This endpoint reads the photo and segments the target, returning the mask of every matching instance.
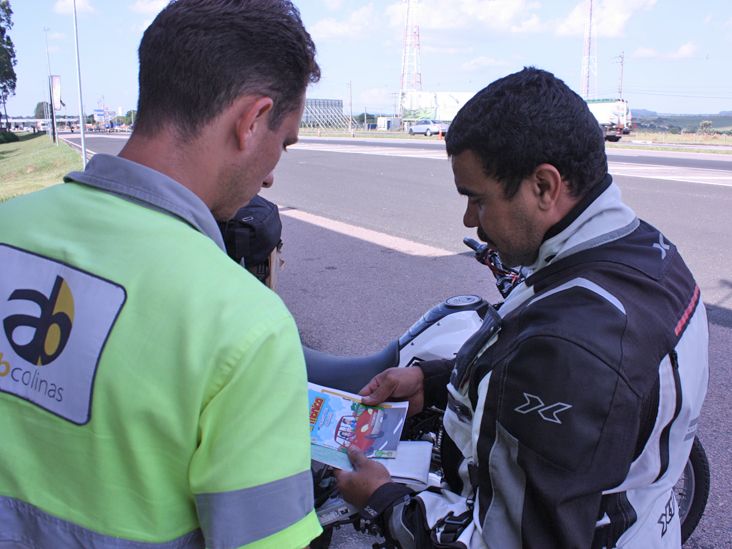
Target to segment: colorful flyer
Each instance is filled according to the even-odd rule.
[[[332,459],[339,463],[332,465],[341,467],[344,462],[345,453],[352,447],[360,449],[367,457],[382,458],[391,458],[395,457],[408,406],[408,402],[385,402],[378,406],[366,406],[361,403],[361,397],[354,394],[309,383],[309,394],[311,443],[320,448],[313,448],[314,459],[328,464],[328,449],[337,453]]]

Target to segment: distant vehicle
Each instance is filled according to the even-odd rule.
[[[591,99],[586,101],[589,109],[598,121],[605,134],[605,140],[613,142],[619,141],[622,135],[630,133],[632,125],[632,115],[626,100],[622,99]]]
[[[422,134],[428,137],[432,135],[442,133],[444,136],[447,132],[450,124],[434,120],[426,119],[416,121],[409,129],[408,132],[411,135],[418,134]]]

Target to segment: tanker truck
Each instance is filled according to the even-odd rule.
[[[631,119],[632,115],[626,100],[622,99],[588,99],[586,101],[590,110],[598,121],[599,125],[602,127],[607,141],[616,142],[625,134],[630,133],[632,123]]]

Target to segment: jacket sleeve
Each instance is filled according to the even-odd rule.
[[[552,334],[525,338],[503,361],[490,383],[485,401],[477,446],[479,519],[484,540],[506,539],[505,547],[587,548],[592,546],[597,521],[601,518],[602,493],[622,483],[628,472],[636,448],[640,419],[640,399],[629,387],[619,368],[621,354],[619,349],[603,350]]]
[[[388,543],[401,549],[431,549],[435,547],[431,538],[425,515],[418,500],[410,489],[403,485],[393,482],[382,486],[370,497],[368,503],[361,513],[363,517],[376,523]]]
[[[532,337],[522,342],[498,369],[500,373],[490,382],[484,408],[475,411],[482,414],[477,450],[478,521],[474,525],[488,547],[592,548],[604,490],[619,485],[627,474],[636,446],[641,417],[639,400],[622,378],[607,362],[576,343],[553,337]],[[393,488],[373,494],[368,506],[380,513],[376,518],[387,538],[403,549],[414,548],[450,547],[450,541],[441,537],[439,545],[429,527],[422,499]]]
[[[424,374],[424,407],[434,406],[444,410],[447,404],[447,387],[454,364],[454,360],[442,359],[440,360],[425,361],[417,364]]]
[[[310,447],[305,366],[300,341],[292,318],[284,310],[279,318],[262,319],[258,325],[239,335],[235,345],[228,345],[217,352],[210,382],[215,391],[200,413],[198,444],[190,464],[189,480],[202,530],[208,547],[236,547],[259,543],[266,547],[297,548],[305,546],[322,531],[313,510],[312,477],[310,470]]]

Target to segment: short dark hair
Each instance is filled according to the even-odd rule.
[[[549,72],[532,67],[526,67],[521,71],[508,75],[492,83],[479,92],[462,107],[451,124],[446,137],[447,152],[451,157],[469,149],[480,157],[486,175],[501,181],[506,198],[516,195],[522,180],[529,176],[538,165],[545,163],[553,165],[567,182],[572,196],[581,196],[604,179],[608,172],[603,133],[597,120],[589,110],[585,101],[562,81]]]
[[[315,60],[315,45],[302,23],[298,9],[288,0],[179,0],[170,2],[158,15],[144,33],[139,49],[139,94],[136,131],[150,135],[171,124],[184,137],[194,135],[199,129],[229,106],[239,95],[256,94],[271,97],[274,103],[270,123],[271,129],[278,127],[283,117],[297,108],[308,84],[320,80],[320,69]]]

